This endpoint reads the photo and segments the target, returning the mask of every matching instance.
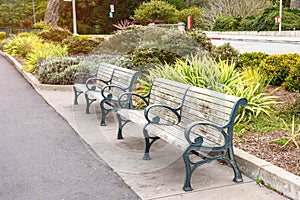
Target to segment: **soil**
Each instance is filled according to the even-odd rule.
[[[267,161],[292,173],[300,177],[300,148],[296,148],[293,142],[289,142],[285,147],[277,142],[274,141],[283,138],[288,137],[289,133],[282,130],[276,130],[278,131],[266,132],[262,133],[258,132],[254,132],[248,131],[244,133],[240,137],[234,136],[234,143],[236,147],[245,151],[257,157]],[[271,95],[275,95],[279,97],[278,100],[284,103],[278,104],[277,109],[293,101],[293,94],[286,91],[280,88],[276,88],[278,89]],[[296,137],[297,140],[300,145],[300,136]],[[270,88],[270,91],[274,89],[275,88]]]

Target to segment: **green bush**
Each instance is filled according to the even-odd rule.
[[[39,46],[38,46],[31,51],[26,57],[25,64],[23,67],[23,69],[27,72],[35,72],[37,64],[40,60],[53,57],[62,57],[66,55],[67,53],[67,48],[60,45],[56,45],[52,43],[45,43]]]
[[[300,91],[300,57],[299,55],[295,64],[291,66],[287,77],[286,78],[284,83],[283,84],[284,88],[289,91]]]
[[[239,62],[239,52],[235,48],[230,45],[230,43],[225,43],[225,44],[218,46],[214,46],[212,53],[211,53],[214,58],[218,60],[228,61],[231,62],[235,62],[235,63]]]
[[[58,27],[52,27],[48,30],[44,30],[38,34],[38,36],[46,41],[52,42],[56,42],[60,43],[65,39],[72,36],[72,34],[69,30]]]
[[[173,64],[176,60],[176,59],[181,57],[176,54],[168,51],[167,51],[156,48],[151,48],[147,49],[138,49],[130,53],[131,62],[134,69],[142,72],[142,74],[146,73],[153,64],[165,64],[163,63]]]
[[[47,84],[67,85],[75,83],[74,82],[73,77],[75,73],[79,71],[79,69],[78,65],[81,59],[78,57],[55,57],[44,60],[37,65],[38,79],[40,83]]]
[[[104,40],[103,38],[94,39],[90,37],[76,36],[72,36],[74,37],[69,37],[63,40],[62,44],[66,45],[68,49],[68,53],[71,55],[88,54],[92,52],[96,46],[100,44],[100,42]]]
[[[274,19],[276,15],[277,17],[280,9],[276,7],[271,7],[273,8],[268,8],[264,10],[262,15],[259,16],[255,19],[251,30],[260,31],[271,31],[278,30],[278,25],[274,23]],[[300,11],[287,8],[283,8],[282,13],[283,17],[284,15],[284,19],[282,22],[282,30],[293,30],[293,28],[300,29]]]
[[[204,52],[204,49],[192,38],[186,34],[176,30],[172,30],[164,28],[156,27],[141,27],[133,29],[119,31],[114,35],[107,40],[101,43],[95,49],[94,53],[99,55],[102,54],[109,54],[126,55],[139,49],[147,49],[156,48],[165,51],[170,52],[182,57],[192,54],[196,54],[200,52]]]
[[[187,32],[188,35],[192,38],[205,50],[211,53],[213,49],[213,44],[211,42],[210,38],[208,38],[206,34],[200,30],[198,29],[194,29],[192,30]]]
[[[254,16],[250,16],[242,19],[241,20],[240,22],[237,30],[241,31],[252,30],[253,30],[253,24],[255,20],[255,17]]]
[[[239,60],[238,67],[241,68],[246,68],[250,67],[254,69],[258,68],[262,61],[264,61],[267,57],[269,55],[263,52],[247,52],[239,55]]]
[[[298,54],[280,54],[276,55],[269,55],[265,60],[260,63],[259,67],[271,81],[270,84],[275,86],[279,86],[284,83],[290,71],[291,67],[296,65],[298,59],[300,59]]]
[[[215,31],[233,31],[238,30],[240,21],[241,21],[241,17],[234,17],[226,16],[222,16],[218,18],[217,18],[213,25],[212,30]]]
[[[6,40],[6,32],[0,32],[0,44],[5,38]]]
[[[146,25],[147,23],[147,19],[158,20],[163,20],[167,23],[178,23],[177,19],[177,14],[178,10],[174,7],[176,6],[170,4],[165,1],[156,0],[152,0],[148,2],[143,2],[138,8],[134,10],[134,14],[131,19],[134,19],[139,20],[141,24]]]
[[[26,58],[26,57],[33,49],[42,44],[43,41],[37,35],[33,34],[25,33],[27,34],[20,34],[16,37],[8,40],[7,44],[4,47],[4,51],[8,54],[18,57]]]

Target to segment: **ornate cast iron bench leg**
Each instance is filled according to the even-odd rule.
[[[146,127],[150,124],[146,124],[148,125],[145,125],[143,129],[143,133],[145,138],[145,148],[144,155],[143,159],[146,160],[151,160],[150,156],[149,154],[151,145],[157,140],[161,138],[157,136],[153,137],[150,137],[148,134],[148,130],[147,132]],[[151,138],[151,142],[150,140]]]
[[[89,108],[91,104],[95,101],[97,100],[95,99],[89,99],[88,94],[85,93],[86,105],[86,114],[90,114]]]
[[[78,96],[84,92],[80,91],[77,91],[75,87],[76,86],[73,86],[74,96],[75,94],[74,101],[74,105],[78,105]]]

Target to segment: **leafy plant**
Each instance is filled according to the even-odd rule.
[[[237,119],[239,121],[250,121],[262,114],[269,115],[272,109],[271,106],[277,103],[274,96],[269,96],[262,92],[268,82],[263,80],[265,79],[257,76],[261,75],[257,72],[255,77],[250,77],[245,73],[240,72],[235,69],[234,63],[229,63],[224,61],[218,62],[206,56],[192,56],[187,59],[183,60],[178,59],[173,65],[164,64],[158,65],[154,68],[149,70],[149,74],[147,77],[147,81],[143,80],[141,82],[142,88],[147,90],[148,84],[143,85],[146,81],[151,82],[156,77],[161,77],[185,83],[204,88],[208,88],[214,90],[241,97],[245,97],[248,101],[248,104],[239,112]]]
[[[278,140],[274,140],[274,142],[283,143],[282,148],[283,148],[291,142],[297,147],[295,148],[299,148],[299,145],[297,139],[300,135],[300,126],[299,124],[295,124],[295,116],[293,116],[291,125],[287,124],[286,121],[282,120],[283,123],[285,127],[284,130],[288,132],[289,134],[289,136],[277,139]],[[299,139],[300,141],[300,138]]]
[[[88,36],[71,36],[73,37],[68,37],[62,41],[62,44],[67,46],[69,55],[73,55],[88,54],[92,52],[96,46],[100,44],[100,42],[104,41],[104,39],[102,38],[92,38]]]
[[[274,54],[276,55],[271,55],[267,56],[267,58],[260,63],[259,67],[269,79],[272,79],[270,83],[271,85],[280,86],[283,82],[284,84],[285,80],[288,76],[291,67],[297,65],[297,60],[300,60],[300,55],[296,54],[277,54],[279,55]]]
[[[38,46],[31,51],[26,57],[25,64],[23,68],[26,72],[35,72],[38,61],[46,58],[55,57],[53,56],[61,57],[67,54],[67,48],[60,45],[56,45],[51,43],[45,43],[43,44]]]
[[[50,27],[50,30],[46,29],[39,33],[38,36],[46,41],[52,42],[56,42],[60,43],[65,39],[72,36],[72,34],[69,30],[61,28],[62,27]]]
[[[147,23],[147,19],[158,20],[163,20],[167,23],[177,23],[176,16],[176,15],[178,11],[175,7],[176,6],[172,5],[165,1],[155,0],[150,0],[152,1],[143,2],[138,8],[134,10],[134,14],[131,19],[136,19],[140,21],[142,25],[146,25]]]
[[[131,25],[131,21],[130,21],[126,19],[125,20],[121,20],[117,23],[112,25],[114,26],[114,27],[120,30],[126,29],[127,27]]]
[[[38,37],[37,35],[33,34],[25,33],[27,34],[21,34],[14,38],[8,40],[8,42],[4,47],[4,51],[10,55],[24,58],[37,46],[41,44],[42,44],[43,40]]]
[[[73,77],[76,72],[81,71],[78,66],[79,63],[81,59],[78,57],[54,57],[47,59],[40,62],[37,67],[38,77],[39,82],[45,84],[55,84],[64,85],[73,84],[74,82]]]

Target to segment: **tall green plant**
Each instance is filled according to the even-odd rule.
[[[177,81],[204,88],[208,88],[214,90],[241,97],[245,97],[248,101],[248,105],[241,110],[237,118],[240,121],[249,121],[263,113],[268,115],[271,110],[271,105],[276,103],[273,96],[269,96],[262,92],[265,87],[266,87],[267,83],[263,78],[259,77],[260,73],[256,73],[256,77],[249,78],[249,73],[242,73],[236,70],[234,63],[228,64],[230,63],[224,61],[220,62],[217,62],[211,58],[199,56],[194,56],[184,60],[177,60],[174,65],[157,65],[154,69],[150,69],[148,78],[149,82],[156,77],[161,77]],[[142,85],[148,82],[144,80],[141,82],[143,89],[148,88],[150,84]]]
[[[63,56],[67,54],[67,47],[61,46],[62,45],[57,45],[50,43],[45,43],[41,45],[40,45],[35,48],[27,55],[23,69],[27,72],[34,72],[36,71],[36,67],[39,60],[42,59],[53,57],[59,57]]]

